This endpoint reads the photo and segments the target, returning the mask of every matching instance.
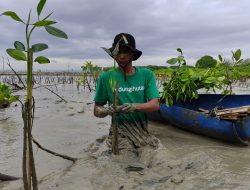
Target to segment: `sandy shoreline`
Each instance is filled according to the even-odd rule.
[[[242,147],[208,138],[180,130],[162,123],[150,122],[150,132],[160,139],[164,147],[154,152],[154,159],[152,160],[151,167],[148,167],[141,172],[127,172],[124,168],[124,163],[120,158],[107,154],[101,154],[105,149],[105,145],[101,138],[108,133],[110,122],[110,118],[100,119],[94,117],[92,113],[92,105],[85,104],[92,101],[93,94],[83,92],[79,93],[75,93],[75,89],[70,88],[59,91],[70,103],[66,103],[58,102],[58,98],[43,90],[35,90],[36,104],[36,112],[33,133],[36,139],[45,147],[60,153],[79,158],[75,165],[71,162],[49,154],[40,150],[34,145],[35,158],[39,183],[39,189],[59,189],[72,190],[79,189],[94,190],[141,189],[146,190],[157,189],[157,190],[166,189],[250,189],[250,147]],[[0,172],[17,176],[22,176],[21,166],[22,154],[22,122],[20,114],[20,107],[12,106],[7,110],[1,112],[0,117],[11,117],[0,125],[1,149]],[[9,182],[0,182],[0,189],[9,190],[22,189],[22,180]]]

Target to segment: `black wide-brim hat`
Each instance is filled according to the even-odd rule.
[[[136,48],[136,43],[134,38],[131,34],[125,33],[120,33],[115,36],[114,41],[111,48],[109,48],[109,51],[112,53],[115,49],[116,48],[118,43],[119,43],[119,47],[126,47],[128,48],[134,53],[133,60],[137,60],[142,54],[142,51],[141,51],[137,49]],[[114,58],[114,54],[110,54],[111,57]]]

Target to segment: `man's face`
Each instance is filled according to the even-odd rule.
[[[132,51],[128,48],[124,47],[120,47],[119,51],[115,58],[115,59],[119,65],[123,67],[124,66],[131,62],[132,62],[133,58],[133,54],[134,55]]]

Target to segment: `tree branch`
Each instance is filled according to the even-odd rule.
[[[43,85],[39,85],[41,86],[35,87],[38,88],[42,87],[48,90],[52,93],[59,97],[60,99],[66,103],[68,103],[68,101],[67,101],[59,95],[50,89]],[[34,89],[35,89],[35,88],[34,88]]]
[[[23,86],[23,88],[26,88],[26,86],[23,82],[21,78],[12,67],[11,68],[10,62],[8,58],[7,56],[7,58],[8,62],[6,63],[15,74],[18,78],[19,80],[19,82],[21,82]]]
[[[69,160],[75,163],[75,162],[77,159],[78,158],[74,158],[64,155],[54,152],[43,147],[32,137],[33,142],[39,147],[37,148],[39,148],[49,153],[54,155],[55,156],[61,157],[61,158]]]

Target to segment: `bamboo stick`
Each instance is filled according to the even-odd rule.
[[[250,115],[250,105],[246,106],[243,106],[239,107],[229,108],[218,110],[214,110],[214,112],[215,116],[221,119],[232,120],[237,120],[241,118],[246,117],[249,115]],[[203,109],[204,108],[199,108],[198,110],[206,114],[209,114],[209,110]]]

